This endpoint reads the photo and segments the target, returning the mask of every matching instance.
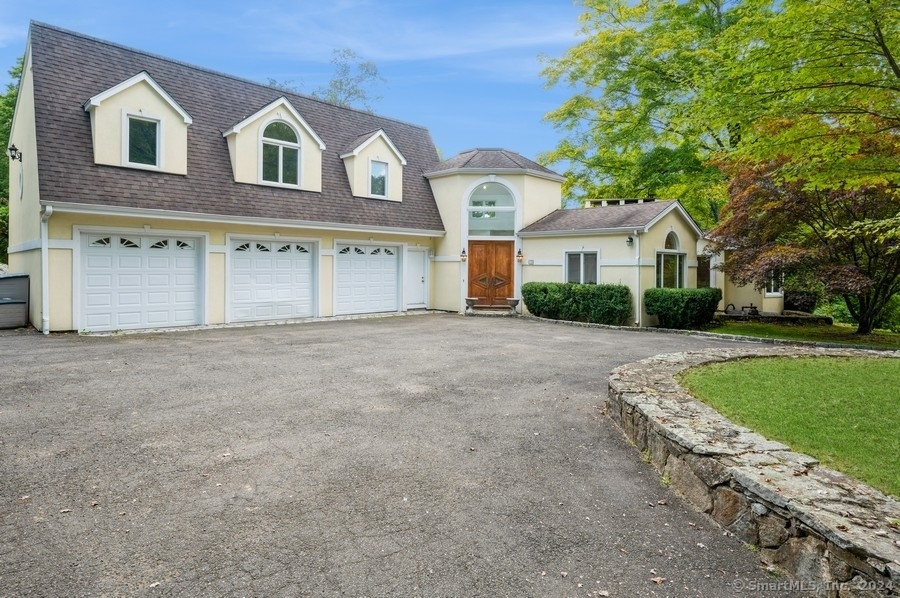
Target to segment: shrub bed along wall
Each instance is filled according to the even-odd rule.
[[[522,299],[529,312],[535,316],[550,319],[603,324],[608,325],[623,326],[628,324],[633,314],[630,289],[626,285],[612,284],[590,284],[530,282],[522,285]]]
[[[648,314],[658,316],[660,327],[676,329],[699,328],[708,324],[712,321],[718,304],[722,297],[722,291],[717,288],[680,289],[660,288],[655,288],[644,291],[644,308]]]

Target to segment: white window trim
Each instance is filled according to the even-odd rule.
[[[162,149],[165,147],[164,138],[164,130],[162,118],[139,111],[122,110],[122,165],[131,168],[158,171],[163,170],[164,158]],[[152,165],[130,162],[129,157],[130,129],[129,122],[131,118],[151,122],[155,122],[157,126],[157,142],[156,153],[157,161],[156,165]]]
[[[585,276],[584,254],[594,254],[596,258],[595,284],[600,284],[600,249],[574,249],[564,251],[563,264],[563,269],[564,281],[568,284],[568,259],[569,255],[576,254],[581,255],[580,264],[580,272],[579,279],[584,282]],[[577,284],[591,284],[587,283],[581,282]]]
[[[655,288],[686,288],[687,280],[686,272],[687,264],[687,256],[686,252],[674,250],[657,250],[654,260],[654,280]],[[666,287],[660,286],[660,273],[658,263],[658,255],[665,255],[682,256],[681,267],[679,270],[680,286],[672,287]]]
[[[469,198],[466,207],[466,229],[469,229],[469,219],[472,212],[515,212],[513,233],[507,236],[492,235],[475,235],[469,234],[468,240],[515,240],[518,227],[519,214],[517,209],[516,200],[511,190],[507,185],[503,185],[509,191],[513,201],[513,206],[473,206],[471,194],[483,182],[473,188],[469,193]]]
[[[376,158],[370,158],[368,168],[368,196],[372,198],[383,199],[388,199],[390,188],[390,162]],[[385,191],[384,195],[377,194],[372,191],[373,167],[376,163],[385,165]]]
[[[259,129],[258,144],[258,182],[261,185],[292,189],[300,189],[304,180],[303,171],[303,150],[302,137],[297,129],[297,126],[284,118],[274,117],[262,123]],[[282,149],[285,147],[294,148],[298,150],[298,182],[295,184],[264,180],[263,175],[263,145],[266,143],[277,146]],[[279,140],[264,138],[264,132],[267,127],[274,122],[282,122],[289,126],[294,132],[298,140],[296,144]],[[279,179],[282,179],[283,151],[279,151]]]

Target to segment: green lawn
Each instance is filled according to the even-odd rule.
[[[900,496],[900,360],[884,358],[803,357],[799,358],[766,358],[748,359],[698,367],[683,373],[679,381],[699,399],[707,403],[734,422],[752,429],[766,437],[790,445],[793,450],[814,456],[824,465],[843,472],[895,497]]]
[[[753,322],[728,322],[707,329],[711,332],[766,338],[774,338],[869,346],[884,348],[900,349],[900,334],[879,330],[870,335],[856,335],[854,326],[837,324],[830,326],[826,325],[784,324]]]

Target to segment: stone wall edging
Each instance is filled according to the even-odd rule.
[[[820,596],[900,596],[900,502],[834,470],[819,465],[816,460],[735,424],[692,396],[674,378],[682,370],[706,363],[767,356],[860,356],[900,359],[900,351],[775,346],[695,351],[660,355],[614,369],[609,378],[608,414],[674,489],[711,518],[746,543],[760,548],[762,560],[786,571],[798,580],[817,584]]]

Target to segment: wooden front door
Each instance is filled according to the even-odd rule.
[[[476,307],[508,307],[506,299],[514,296],[514,241],[470,241],[468,249],[469,260],[468,271],[469,276],[468,291],[468,297],[477,297]]]

